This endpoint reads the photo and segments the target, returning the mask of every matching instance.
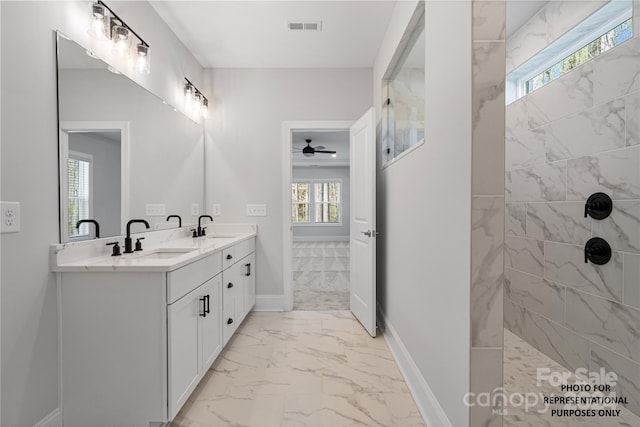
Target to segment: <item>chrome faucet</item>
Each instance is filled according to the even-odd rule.
[[[132,241],[130,231],[130,226],[134,223],[143,223],[146,227],[148,230],[150,227],[149,223],[145,220],[141,219],[133,219],[127,222],[126,231],[127,232],[125,240],[125,248],[124,253],[127,254],[132,253],[134,252],[132,248]],[[135,249],[138,250],[142,250],[141,246],[140,245],[140,249]]]

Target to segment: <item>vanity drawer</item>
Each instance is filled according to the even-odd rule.
[[[167,296],[168,304],[171,304],[216,275],[222,271],[222,254],[218,252],[171,272],[167,273]]]
[[[246,240],[224,250],[222,254],[223,262],[223,268],[226,269],[235,263],[251,253],[255,251],[255,237],[250,239]]]

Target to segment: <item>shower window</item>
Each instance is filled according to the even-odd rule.
[[[424,118],[425,102],[425,56],[424,7],[421,3],[416,10],[397,50],[394,55],[382,81],[383,104],[382,109],[382,137],[383,163],[387,164],[423,141],[425,130]]]

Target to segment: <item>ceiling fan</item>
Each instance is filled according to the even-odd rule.
[[[313,139],[305,139],[307,146],[303,148],[293,147],[293,149],[299,151],[297,152],[302,152],[303,155],[307,157],[312,157],[316,153],[336,154],[336,151],[326,150],[324,146],[319,146],[313,147],[310,145]]]

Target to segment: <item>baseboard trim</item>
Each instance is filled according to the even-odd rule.
[[[284,311],[284,295],[277,295],[256,295],[256,304],[252,311]]]
[[[62,421],[61,412],[59,408],[57,408],[37,423],[33,427],[62,427]]]
[[[430,427],[453,427],[433,392],[419,370],[413,359],[397,333],[386,317],[380,306],[377,306],[378,321],[384,337],[413,397],[426,425]]]
[[[347,236],[294,236],[293,239],[294,242],[303,242],[324,241],[335,241],[348,242],[350,238]]]

